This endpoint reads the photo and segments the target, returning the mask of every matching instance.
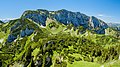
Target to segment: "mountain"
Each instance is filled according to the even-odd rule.
[[[48,23],[51,22],[55,22],[60,23],[65,25],[69,25],[71,24],[75,27],[83,26],[84,30],[92,30],[97,33],[100,34],[105,34],[105,29],[108,28],[107,24],[101,20],[96,18],[97,17],[91,16],[93,17],[86,16],[86,15],[79,12],[74,12],[68,11],[64,9],[56,11],[49,11],[41,9],[37,9],[39,10],[33,11],[28,10],[23,13],[20,19],[12,20],[9,22],[7,26],[2,29],[7,30],[9,27],[10,29],[10,33],[7,39],[8,42],[12,42],[13,41],[19,36],[23,37],[31,35],[37,27],[42,26],[46,26],[48,21]]]
[[[10,19],[0,19],[1,21],[5,23],[10,21]]]
[[[96,18],[97,17],[92,16],[90,17],[86,15],[79,12],[72,12],[64,9],[56,11],[51,11],[40,9],[39,9],[35,11],[29,10],[25,11],[21,17],[21,18],[25,19],[23,18],[28,18],[34,21],[34,22],[38,22],[37,23],[42,25],[45,26],[46,26],[47,17],[48,18],[54,20],[55,20],[66,25],[71,24],[72,24],[76,27],[79,26],[83,26],[84,28],[91,29],[95,29],[96,33],[103,34],[105,33],[105,29],[109,27],[108,26],[105,22],[101,20]]]
[[[115,30],[120,31],[120,23],[107,23],[109,27],[113,28]]]
[[[120,27],[120,23],[108,23],[106,24],[110,27]]]
[[[0,67],[79,67],[84,64],[88,65],[85,67],[95,67],[93,66],[99,67],[105,65],[113,66],[111,64],[112,60],[114,62],[113,63],[119,64],[120,50],[120,32],[108,26],[106,23],[99,19],[93,16],[92,17],[86,16],[86,15],[79,12],[74,12],[68,11],[64,9],[56,11],[51,11],[40,9],[39,9],[35,11],[29,10],[25,11],[20,18],[12,20],[6,23],[1,22],[0,29]]]

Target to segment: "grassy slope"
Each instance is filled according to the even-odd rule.
[[[67,67],[100,67],[104,66],[105,67],[120,67],[120,60],[115,60],[110,62],[109,62],[102,65],[103,64],[99,64],[94,62],[80,61],[76,61],[72,64],[69,64],[69,62]]]
[[[115,60],[104,64],[104,67],[120,67],[120,60]]]
[[[86,61],[76,61],[72,64],[69,64],[69,62],[67,67],[100,67],[101,65],[97,63],[88,62]]]

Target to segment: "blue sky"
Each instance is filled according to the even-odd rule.
[[[85,14],[89,16],[95,16],[105,21],[106,22],[111,22],[120,23],[120,0],[1,0],[0,3],[0,19],[16,18],[20,17],[25,10],[33,10],[40,9],[55,10],[65,9],[76,12],[80,12]]]

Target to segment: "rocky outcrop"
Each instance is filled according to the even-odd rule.
[[[29,21],[30,20],[24,19],[26,20],[19,19],[15,20],[12,20],[12,21],[8,23],[7,27],[4,28],[9,28],[10,30],[9,37],[8,35],[7,42],[12,42],[16,39],[18,38],[16,37],[21,37],[30,36],[34,31],[35,27],[37,27],[34,23]]]
[[[56,11],[49,11],[41,9],[37,9],[39,10],[33,11],[29,10],[24,12],[22,16],[23,20],[24,18],[28,18],[38,23],[38,24],[42,24],[44,27],[46,25],[46,21],[48,17],[49,18],[57,21],[66,25],[68,24],[72,24],[71,23],[75,26],[77,27],[78,26],[83,26],[84,28],[93,29],[100,28],[96,30],[95,29],[96,33],[103,34],[104,34],[104,30],[108,27],[106,23],[99,19],[98,19],[95,17],[94,16],[90,17],[86,15],[79,12],[72,12],[64,9]]]
[[[20,35],[21,37],[30,36],[33,32],[35,30],[31,29],[26,28],[26,29],[21,31],[20,33],[16,35],[10,34],[7,39],[7,42],[11,42],[15,40],[16,38],[17,40],[17,36]],[[20,30],[19,29],[19,31],[20,31]]]
[[[28,10],[30,11],[25,11],[22,16],[22,18],[25,17],[23,18],[27,18],[31,19],[36,22],[43,25],[44,26],[45,26],[45,22],[48,16],[49,12],[46,10],[39,9],[36,11],[32,11]]]
[[[28,36],[32,34],[34,30],[32,29],[30,29],[26,28],[26,29],[21,31],[20,36],[23,37]]]
[[[15,36],[11,34],[10,34],[7,39],[7,42],[11,42],[15,40],[17,37],[18,36]]]
[[[92,16],[91,18],[90,16],[90,23],[93,29],[95,29],[95,32],[99,34],[105,34],[105,29],[108,28],[108,25],[104,22],[102,20],[95,18],[97,17]]]

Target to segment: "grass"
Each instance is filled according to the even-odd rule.
[[[56,33],[62,32],[65,27],[64,27],[61,25],[60,24],[58,28],[55,28],[55,27],[51,29],[48,27],[47,26],[48,31],[49,31],[53,34],[58,34]]]
[[[5,33],[4,32],[0,32],[0,39],[2,39],[5,35]]]
[[[72,64],[70,64],[68,63],[67,67],[100,67],[101,65],[97,63],[95,63],[84,61],[76,61]]]
[[[114,60],[116,61],[112,61],[108,63],[104,64],[104,67],[120,67],[120,60]]]

